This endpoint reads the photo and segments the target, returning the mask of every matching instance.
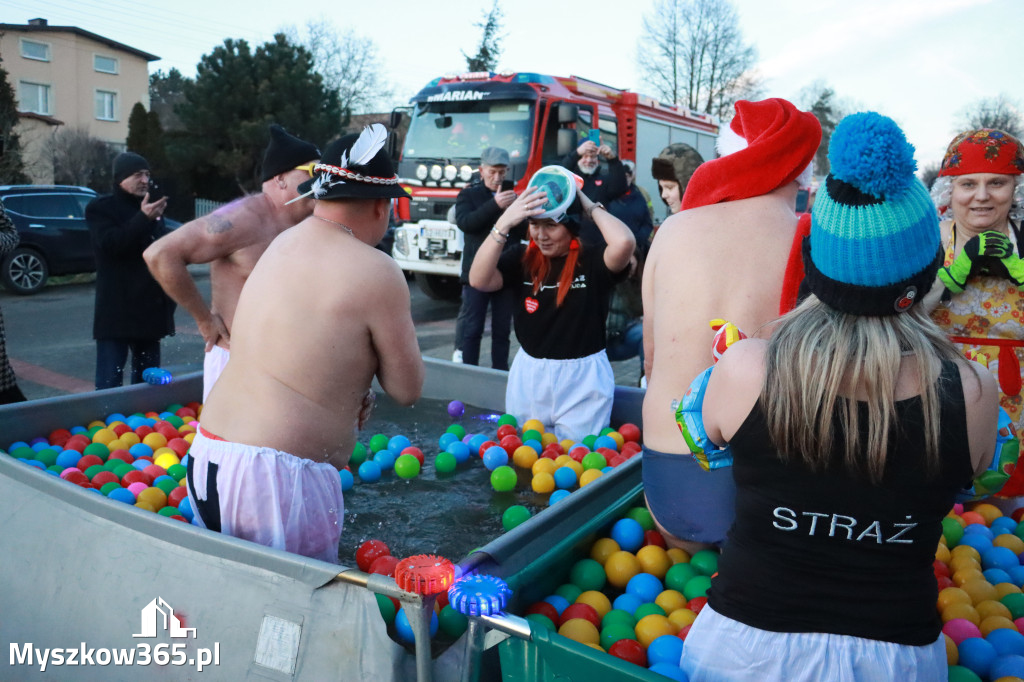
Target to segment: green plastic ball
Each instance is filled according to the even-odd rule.
[[[90,481],[100,472],[106,471],[102,465],[94,465],[89,467],[83,472]]]
[[[358,466],[366,460],[367,454],[366,447],[357,441],[354,446],[349,465],[354,469],[358,468]]]
[[[445,605],[441,610],[438,616],[440,630],[452,639],[457,639],[465,632],[468,626],[468,618],[454,609],[449,605]]]
[[[451,424],[446,430],[447,433],[452,433],[461,440],[466,435],[466,431],[464,427],[460,424]]]
[[[574,584],[581,588],[581,591],[600,590],[604,587],[606,580],[606,575],[603,566],[598,562],[590,558],[586,558],[576,562],[572,568],[570,574],[570,581]]]
[[[591,452],[584,456],[581,463],[584,469],[585,470],[594,469],[601,470],[607,466],[607,461],[601,453],[595,452]]]
[[[622,624],[634,629],[637,620],[634,615],[622,609],[611,609],[604,617],[601,624],[603,629],[615,624]]]
[[[123,460],[113,458],[107,460],[102,466],[109,471],[113,472],[116,469],[119,462],[123,463]]]
[[[390,598],[381,594],[374,594],[382,617],[388,626],[392,625],[394,622],[396,614],[396,607]]]
[[[942,534],[946,541],[947,547],[951,549],[959,544],[964,534],[964,529],[960,522],[951,517],[946,517],[942,519]],[[1021,538],[1020,525],[1015,533]]]
[[[635,520],[642,526],[645,531],[654,530],[655,528],[653,517],[646,507],[633,507],[626,513],[626,517]]]
[[[416,477],[420,472],[420,464],[418,458],[411,454],[402,454],[396,460],[394,466],[395,473],[401,478],[406,479],[411,479]]]
[[[47,470],[54,473],[59,474],[63,472],[64,468],[56,464],[46,467]]]
[[[577,599],[583,591],[580,587],[571,583],[565,583],[556,588],[555,594],[564,598],[571,604],[575,603]]]
[[[600,633],[600,643],[601,647],[607,650],[616,642],[623,639],[636,639],[636,634],[633,628],[627,625],[619,623],[615,623],[602,629]]]
[[[52,449],[47,448],[37,452],[35,457],[36,461],[42,462],[47,468],[55,464],[58,454],[58,453]]]
[[[457,460],[454,455],[446,451],[438,453],[434,461],[434,465],[437,472],[445,474],[454,472],[457,466]]]
[[[171,465],[167,470],[167,474],[175,480],[180,482],[186,475],[187,471],[186,467],[180,464]],[[115,463],[115,469],[117,466]]]
[[[659,615],[663,616],[667,615],[662,607],[653,602],[649,602],[640,605],[635,611],[634,616],[638,622],[648,615]]]
[[[112,470],[119,478],[123,478],[125,474],[136,469],[133,466],[125,462],[118,460],[120,463],[115,465]]]
[[[121,487],[118,482],[111,481],[106,483],[101,486],[100,490],[104,496],[108,496],[112,489]]]
[[[511,425],[518,428],[518,422],[515,416],[505,413],[498,419],[497,426]]]
[[[587,448],[592,450],[596,441],[597,437],[594,433],[583,438],[582,442]]]
[[[95,425],[86,429],[86,433],[91,440],[95,433],[100,430],[106,427],[105,426]]]
[[[665,578],[665,587],[682,593],[687,583],[693,578],[699,575],[698,571],[688,563],[677,563],[670,567],[667,572]]]
[[[524,431],[521,438],[524,443],[529,440],[541,441],[543,435],[538,431],[534,429],[530,429],[525,431]]]
[[[718,569],[718,561],[719,555],[712,550],[700,550],[693,554],[690,561],[690,565],[700,574],[707,576],[713,575]]]
[[[490,478],[491,484],[494,490],[498,492],[508,492],[515,489],[517,481],[517,475],[514,469],[506,465],[498,467],[492,471]]]
[[[608,426],[600,430],[599,434],[597,435],[601,436],[604,436],[615,431],[612,427]]]
[[[528,621],[535,627],[544,628],[551,632],[556,631],[556,625],[547,617],[538,613],[532,613],[534,614],[529,614],[524,618]]]
[[[709,576],[699,575],[687,582],[682,592],[688,601],[698,597],[705,597],[707,592],[711,585],[711,580]]]
[[[31,447],[24,446],[12,450],[9,454],[13,457],[20,459],[28,459],[30,460],[35,459],[36,453]]]
[[[83,450],[83,455],[95,455],[104,461],[106,461],[110,452],[106,444],[100,443],[91,443]]]
[[[370,438],[369,444],[371,453],[375,454],[382,450],[387,449],[389,441],[389,438],[383,434],[376,434]]]
[[[1024,594],[1020,593],[1011,593],[1003,596],[999,601],[1010,610],[1011,618],[1015,620],[1024,616]]]
[[[982,682],[981,678],[978,675],[968,668],[958,665],[948,666],[948,682]]]
[[[185,424],[184,420],[180,417],[176,415],[172,414],[163,420],[172,425],[177,429],[179,429]]]
[[[510,531],[524,522],[528,520],[531,516],[529,509],[522,505],[514,505],[505,510],[502,516],[502,525],[505,531]]]
[[[168,495],[176,488],[179,487],[177,481],[164,479],[165,480],[158,481],[154,483],[154,486],[158,488]]]

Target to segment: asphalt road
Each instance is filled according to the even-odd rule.
[[[92,391],[94,387],[95,359],[95,343],[91,336],[94,304],[93,276],[76,276],[63,283],[51,283],[40,293],[30,296],[15,296],[0,288],[0,305],[5,319],[7,350],[22,390],[29,400]],[[410,279],[411,308],[421,352],[428,357],[451,359],[458,302],[430,300]],[[174,373],[182,373],[202,369],[203,341],[192,318],[180,308],[176,314],[177,333],[162,342],[162,366]],[[634,359],[613,364],[619,384],[635,386],[639,375],[639,361]],[[191,270],[204,296],[209,297],[208,266],[192,266]],[[483,340],[481,356],[486,365],[489,358],[489,328]],[[518,347],[513,334],[512,344],[513,354]]]

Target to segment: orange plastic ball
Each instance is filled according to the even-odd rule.
[[[978,523],[977,524],[987,525],[986,519],[981,513],[973,511],[965,511],[960,516],[964,523],[967,525]]]

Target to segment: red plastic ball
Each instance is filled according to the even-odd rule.
[[[424,454],[420,448],[413,446],[409,446],[402,450],[399,454],[409,454],[415,456],[419,462],[422,467],[425,460]]]
[[[945,563],[936,559],[933,563],[933,571],[936,577],[944,576],[949,577],[950,575],[950,571],[948,565]]]
[[[479,456],[482,458],[484,454],[488,449],[492,447],[499,446],[498,442],[491,440],[487,440],[481,444],[479,451]]]
[[[48,439],[51,445],[54,445],[63,448],[67,441],[72,437],[70,432],[66,429],[56,429],[49,434]]]
[[[175,412],[176,416],[181,417],[187,424],[189,420],[194,420],[196,417],[196,411],[189,407],[186,406],[179,409]]]
[[[523,444],[522,440],[515,434],[511,434],[501,438],[499,445],[508,453],[511,458],[517,448],[522,446]]]
[[[574,461],[582,463],[583,458],[591,451],[585,446],[579,446],[571,448],[569,455]]]
[[[169,439],[166,446],[171,448],[179,458],[183,458],[187,453],[191,445],[184,439],[176,436],[175,438]]]
[[[611,645],[608,650],[608,653],[616,657],[643,667],[647,667],[647,657],[646,652],[642,646],[638,641],[630,639],[620,639]]]
[[[678,632],[676,636],[685,641],[686,637],[688,634],[693,624],[689,624],[680,629],[679,634]]]
[[[135,433],[140,439],[144,439],[149,434],[154,432],[153,428],[147,425],[141,425],[135,429]]]
[[[618,454],[613,457],[608,459],[607,460],[608,465],[614,468],[615,467],[619,466],[623,463],[629,459],[626,455]]]
[[[103,464],[105,462],[96,455],[86,455],[81,457],[76,467],[83,471],[83,472],[90,467]]]
[[[690,610],[697,614],[702,610],[707,603],[707,598],[702,596],[703,597],[696,597],[688,601],[687,606]]]
[[[143,471],[136,470],[125,473],[121,480],[122,485],[126,487],[135,482],[141,482],[148,486],[151,486],[153,481],[152,477]]]
[[[601,626],[601,617],[593,606],[585,603],[578,602],[570,605],[562,612],[560,620],[558,622],[559,627],[568,621],[575,618],[581,618],[590,621],[600,632]]]
[[[386,544],[379,540],[368,540],[359,547],[356,553],[356,560],[357,566],[361,571],[368,572],[374,561],[380,557],[390,555],[390,550]]]
[[[187,524],[190,523],[186,518],[179,514],[175,514],[168,517],[168,518],[184,522]]]
[[[618,433],[623,436],[624,441],[631,442],[639,442],[641,435],[639,427],[631,423],[625,423],[618,428]]]
[[[178,507],[183,499],[187,498],[187,489],[183,486],[178,486],[171,490],[167,497],[169,506]]]
[[[389,555],[379,557],[373,561],[369,568],[369,573],[384,575],[393,577],[395,569],[400,562],[399,558]]]
[[[161,476],[166,475],[166,469],[155,464],[151,464],[146,466],[142,471],[148,475],[154,480]]]
[[[626,441],[620,450],[621,453],[626,454],[634,454],[641,451],[642,447],[639,443],[632,441]]]
[[[80,440],[73,436],[73,437],[67,440],[63,446],[64,449],[70,449],[82,453],[87,445],[91,442],[87,440]]]
[[[134,460],[129,451],[122,449],[112,451],[108,457],[108,462],[112,459],[120,460],[129,464],[131,464]]]
[[[553,623],[557,624],[560,620],[560,616],[557,610],[553,605],[546,601],[538,601],[527,608],[525,615],[535,614],[534,613],[542,615],[548,618]]]
[[[176,427],[166,422],[161,422],[156,425],[155,430],[165,436],[168,441],[180,437],[180,434]]]
[[[1024,515],[1024,507],[1018,507],[1010,514],[1011,518],[1015,521],[1019,523]]]
[[[118,424],[110,428],[115,434],[118,437],[122,436],[125,433],[131,431],[130,427],[123,423]]]
[[[516,427],[510,424],[506,424],[498,427],[496,434],[499,441],[503,438],[509,435],[515,435],[519,433]]]
[[[76,484],[89,483],[89,481],[85,474],[79,471],[73,471],[62,476],[66,481]]]
[[[553,460],[556,460],[562,453],[552,447],[548,447],[542,452],[541,457]]]
[[[449,605],[448,590],[444,590],[436,595],[436,602],[438,611],[448,605]]]
[[[554,442],[543,448],[546,450],[552,450],[558,454],[565,454],[566,452],[563,446],[558,442]]]
[[[955,584],[951,578],[944,576],[940,576],[936,578],[938,589],[940,591]]]
[[[103,471],[96,473],[93,477],[91,481],[94,485],[100,487],[109,482],[119,483],[119,479],[116,474],[108,470],[103,470]]]
[[[663,548],[667,548],[666,542],[662,535],[656,530],[648,530],[644,532],[644,546],[651,545],[655,545]]]

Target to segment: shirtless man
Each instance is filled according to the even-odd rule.
[[[357,135],[349,135],[329,145],[313,179],[299,188],[316,196],[312,215],[274,239],[249,276],[235,310],[230,360],[204,406],[201,428],[191,448],[187,487],[198,525],[280,549],[336,563],[344,510],[338,470],[348,463],[359,427],[368,415],[367,393],[375,375],[383,389],[401,405],[411,405],[420,395],[425,371],[411,318],[408,288],[400,269],[390,257],[374,248],[387,229],[391,199],[404,196],[384,147],[386,129],[377,123]]]
[[[810,165],[820,141],[820,125],[812,114],[801,112],[785,100],[771,99],[760,102],[737,102],[735,118],[719,137],[718,148],[723,157],[700,165],[689,180],[680,211],[667,219],[655,236],[643,278],[645,369],[648,385],[643,407],[644,441],[643,478],[648,504],[660,528],[674,545],[692,549],[696,543],[721,543],[731,522],[734,491],[730,468],[703,471],[690,455],[676,422],[673,401],[680,399],[696,376],[712,364],[710,319],[721,318],[733,323],[750,336],[764,336],[764,326],[779,315],[784,282],[799,223],[794,207],[799,181],[809,183]]]
[[[311,177],[312,165],[321,157],[316,145],[297,139],[276,124],[270,126],[271,140],[265,152],[262,167],[262,192],[244,197],[186,224],[150,245],[143,254],[151,273],[167,294],[192,315],[205,342],[203,402],[227,362],[234,314],[242,287],[262,254],[277,235],[309,216],[313,205],[312,198],[286,205],[298,196],[297,186]],[[211,303],[207,305],[187,269],[188,264],[210,263]]]

